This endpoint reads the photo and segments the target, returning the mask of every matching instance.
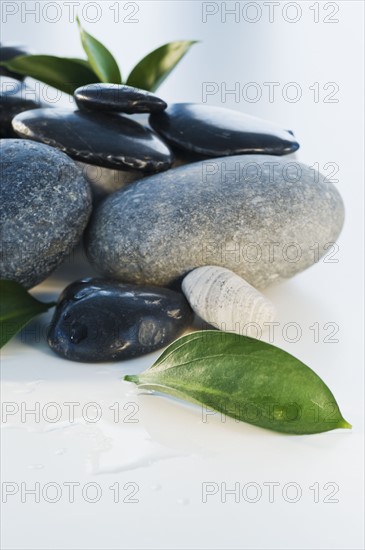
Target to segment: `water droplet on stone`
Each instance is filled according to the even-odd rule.
[[[79,291],[74,294],[74,298],[75,300],[79,300],[88,296],[89,295],[93,294],[95,291],[95,289],[92,285],[91,287],[85,288]]]

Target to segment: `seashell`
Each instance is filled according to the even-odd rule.
[[[276,312],[273,304],[252,286],[233,272],[225,268],[216,266],[203,266],[192,271],[185,277],[182,283],[182,290],[195,313],[206,322],[219,329],[228,332],[232,332],[249,336],[260,338],[262,331],[266,328],[265,323],[271,323],[275,318]]]

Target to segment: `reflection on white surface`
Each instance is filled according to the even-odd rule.
[[[139,426],[131,429],[126,429],[122,426],[116,426],[104,423],[100,428],[105,439],[101,443],[100,447],[91,451],[88,461],[88,472],[93,475],[102,474],[113,474],[148,467],[160,461],[183,455],[158,443],[158,442],[151,439],[145,429]]]

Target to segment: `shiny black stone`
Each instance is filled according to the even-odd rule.
[[[28,55],[29,53],[21,46],[0,46],[0,61],[3,62],[8,61],[15,57],[23,55]],[[18,80],[22,80],[26,77],[19,73],[14,72],[0,65],[0,75],[2,75],[17,79]]]
[[[160,112],[166,109],[167,105],[162,99],[149,92],[128,86],[122,85],[100,83],[96,83],[80,87],[75,91],[74,96],[76,102],[79,108],[92,110],[112,112],[123,112],[128,114],[139,113],[151,113]]]
[[[48,342],[53,351],[70,360],[85,362],[93,362],[123,360],[141,356],[166,346],[179,336],[192,322],[193,314],[183,295],[168,289],[150,286],[137,286],[104,279],[85,279],[71,284],[65,289],[60,297],[48,334]]]
[[[36,98],[34,92],[27,88],[25,84],[8,76],[0,76],[0,138],[12,138],[17,136],[12,127],[12,119],[18,114],[24,111],[40,107],[40,104]]]
[[[33,110],[19,115],[13,119],[13,128],[20,137],[36,140],[60,149],[73,158],[86,163],[109,168],[128,170],[133,169],[145,172],[157,172],[165,170],[171,166],[173,159],[172,153],[160,138],[153,132],[135,121],[117,114],[77,111],[58,108]]]
[[[168,143],[180,149],[212,157],[226,156],[238,154],[254,153],[276,155],[282,155],[294,152],[298,149],[299,145],[290,131],[280,129],[272,123],[232,110],[220,107],[188,103],[171,104],[164,112],[151,115],[149,119],[151,126],[166,139]]]

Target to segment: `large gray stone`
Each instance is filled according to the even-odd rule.
[[[98,208],[90,225],[87,238],[87,253],[92,264],[104,274],[128,282],[148,284],[167,285],[174,283],[191,270],[202,265],[218,265],[231,269],[255,287],[262,288],[276,281],[290,277],[310,266],[328,251],[326,244],[336,241],[343,225],[344,209],[342,199],[334,186],[311,168],[292,160],[269,155],[242,155],[202,161],[175,169],[136,182],[108,197]]]
[[[0,206],[1,228],[0,248],[1,252],[0,269],[0,277],[17,281],[29,289],[44,280],[62,261],[78,242],[88,221],[91,210],[91,195],[89,187],[80,170],[72,160],[63,153],[49,146],[26,140],[12,139],[0,139],[1,165],[1,202]]]

